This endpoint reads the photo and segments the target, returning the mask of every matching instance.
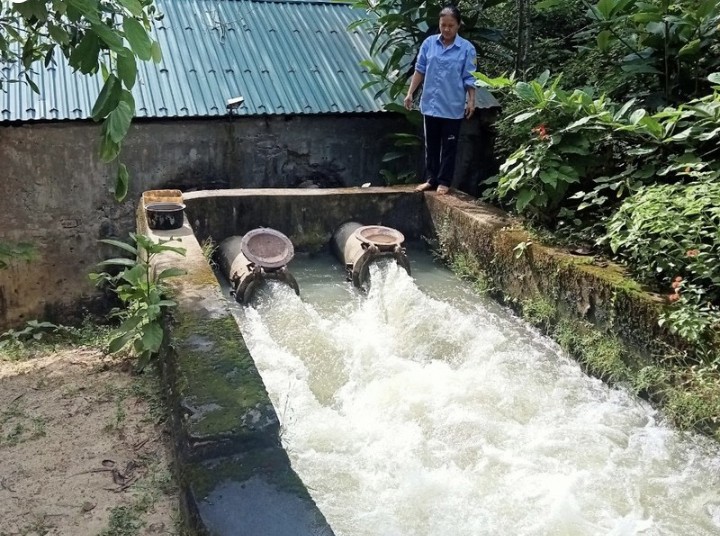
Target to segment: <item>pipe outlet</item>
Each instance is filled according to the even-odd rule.
[[[405,250],[402,246],[404,235],[395,229],[378,225],[364,226],[357,222],[347,222],[339,227],[333,234],[331,245],[334,253],[345,266],[347,278],[355,286],[359,288],[369,280],[369,264],[382,258],[391,257],[410,274],[410,265]]]
[[[299,287],[293,275],[287,270],[287,265],[294,255],[294,249],[290,240],[283,234],[273,229],[263,228],[253,230],[242,236],[232,236],[223,241],[219,247],[219,268],[233,286],[233,294],[237,302],[247,305],[251,301],[255,291],[265,280],[278,280],[290,286],[299,296]]]

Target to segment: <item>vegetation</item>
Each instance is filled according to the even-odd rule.
[[[158,272],[152,260],[162,253],[172,252],[184,256],[186,249],[167,245],[171,240],[161,240],[156,243],[151,239],[143,235],[131,233],[130,236],[135,245],[107,238],[101,242],[117,247],[134,256],[133,260],[123,257],[110,259],[102,262],[100,266],[120,267],[122,271],[113,274],[104,272],[90,274],[90,278],[100,286],[109,286],[126,308],[113,310],[113,315],[120,319],[121,324],[109,344],[109,352],[114,353],[129,347],[131,353],[138,357],[137,369],[142,370],[160,350],[164,337],[162,324],[163,314],[167,309],[176,306],[175,302],[166,298],[168,291],[164,280],[186,273],[179,268],[168,268]]]
[[[80,326],[66,326],[32,320],[27,322],[24,328],[16,330],[10,330],[0,335],[0,361],[18,361],[28,359],[48,352],[66,349],[71,347],[96,346],[107,345],[110,339],[111,327],[106,325],[99,324],[96,319],[87,316]]]
[[[127,196],[129,185],[129,174],[126,166],[117,160],[135,112],[135,103],[131,91],[137,79],[137,61],[161,61],[160,45],[149,36],[152,19],[159,16],[152,0],[72,0],[62,1],[26,0],[0,3],[0,62],[4,67],[0,82],[0,93],[7,84],[25,83],[36,93],[41,92],[35,80],[42,69],[57,61],[66,61],[74,70],[88,76],[102,76],[104,83],[91,112],[93,120],[102,123],[99,153],[101,160],[106,163],[118,161],[114,195],[120,202]],[[5,269],[12,260],[31,260],[35,248],[26,242],[13,243],[0,240],[0,270]]]

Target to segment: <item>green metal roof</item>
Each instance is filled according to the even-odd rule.
[[[239,0],[156,0],[157,8],[166,16],[155,25],[154,32],[163,50],[162,63],[141,63],[133,92],[136,102],[136,117],[148,118],[195,117],[223,116],[227,114],[226,100],[242,96],[245,102],[235,113],[239,115],[348,113],[382,112],[384,101],[374,98],[375,89],[360,89],[370,77],[358,62],[369,57],[370,36],[362,29],[347,32],[347,25],[365,14],[344,3],[330,2]],[[101,87],[101,77],[73,74],[61,54],[56,56],[57,64],[46,69],[39,63],[31,76],[40,88],[40,95],[34,94],[26,84],[6,84],[7,92],[0,94],[0,121],[64,120],[87,119]],[[11,79],[17,75],[14,65],[0,64],[0,74]]]

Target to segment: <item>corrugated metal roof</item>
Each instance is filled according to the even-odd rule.
[[[384,102],[374,98],[375,88],[360,89],[370,78],[358,62],[369,57],[370,36],[362,29],[347,32],[348,25],[365,13],[343,3],[328,2],[241,0],[156,0],[156,4],[165,17],[155,25],[154,33],[164,51],[162,63],[140,62],[136,85],[133,90],[136,101],[136,117],[152,118],[221,116],[227,114],[226,100],[233,97],[244,96],[244,105],[237,110],[238,115],[344,113],[382,111]],[[56,54],[56,64],[46,69],[39,63],[31,77],[40,88],[40,95],[34,94],[26,84],[6,84],[6,93],[0,93],[0,121],[87,119],[102,84],[99,76],[90,77],[72,73],[61,54]],[[16,66],[2,65],[1,74],[10,79],[17,76]]]

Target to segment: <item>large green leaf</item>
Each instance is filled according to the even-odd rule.
[[[515,86],[515,91],[518,96],[522,99],[527,101],[536,102],[536,95],[534,90],[532,86],[525,82],[518,82]]]
[[[121,93],[121,85],[119,80],[114,74],[110,74],[107,78],[100,93],[97,98],[95,103],[92,109],[91,114],[94,120],[98,121],[106,117],[111,111],[117,107]]]
[[[142,342],[144,349],[154,354],[158,352],[162,343],[163,337],[163,330],[160,322],[157,321],[146,324],[143,328]]]
[[[112,141],[119,145],[126,135],[131,123],[134,111],[125,100],[119,102],[116,108],[108,115],[107,122],[107,133]]]
[[[126,165],[121,163],[118,168],[118,172],[116,177],[116,181],[115,185],[114,192],[115,197],[118,202],[122,202],[127,195],[129,187],[129,175]]]
[[[516,200],[516,209],[521,213],[527,206],[537,195],[531,190],[526,189],[522,189],[519,193]]]
[[[518,115],[514,118],[513,123],[517,124],[525,121],[533,117],[539,113],[539,110],[534,110],[536,111],[525,112]]]
[[[718,9],[718,5],[717,0],[705,0],[701,1],[696,13],[697,16],[701,19],[706,17]]]
[[[92,31],[87,31],[77,47],[73,51],[70,56],[69,61],[70,66],[77,70],[79,70],[84,74],[88,74],[97,70],[100,48],[97,35]]]
[[[35,18],[40,22],[43,23],[47,20],[48,14],[46,3],[44,0],[26,0],[22,2],[13,2],[15,10],[22,15],[22,17],[28,20]]]
[[[69,44],[70,40],[70,35],[65,29],[58,25],[50,23],[48,23],[48,31],[51,38],[59,44],[64,45]]]
[[[556,188],[558,178],[558,174],[556,170],[552,168],[544,171],[540,171],[539,176],[542,182]]]
[[[700,39],[694,39],[686,44],[679,50],[678,55],[681,57],[696,55],[700,50],[700,46],[701,42]]]
[[[601,0],[594,6],[596,11],[600,16],[599,18],[602,20],[607,20],[611,18],[615,4],[615,0]]]
[[[137,73],[137,66],[135,57],[129,49],[123,48],[117,55],[117,68],[118,76],[122,81],[124,85],[128,90],[132,89],[136,81]]]
[[[622,70],[626,72],[638,74],[642,73],[653,74],[662,74],[662,72],[651,64],[649,63],[631,63],[627,64],[623,64],[621,67]]]
[[[138,58],[144,61],[149,61],[152,57],[152,43],[146,30],[142,24],[132,17],[125,17],[123,21],[123,29],[127,40],[131,48]]]
[[[598,33],[597,39],[598,49],[602,52],[607,52],[610,46],[612,34],[609,30],[604,30]]]
[[[98,0],[67,0],[67,3],[72,7],[79,11],[84,16],[88,16],[97,15],[100,6]]]
[[[106,131],[103,127],[103,134],[101,138],[100,151],[100,158],[102,162],[107,163],[113,161],[118,155],[121,148],[119,144],[113,141],[109,134]],[[104,123],[104,127],[107,123],[108,119],[106,119]]]
[[[157,277],[158,281],[171,277],[175,277],[184,275],[188,274],[186,270],[178,268],[169,268],[162,271]]]
[[[130,332],[125,332],[110,341],[108,349],[109,353],[115,353],[123,349],[134,337],[134,333]]]
[[[132,259],[124,258],[117,258],[113,259],[108,259],[100,262],[97,266],[118,266],[133,267],[136,265],[136,261]]]
[[[120,241],[115,239],[100,239],[99,242],[117,247],[126,251],[136,256],[138,253],[137,249],[133,246],[125,242]]]
[[[113,51],[118,52],[123,49],[123,40],[119,33],[107,25],[101,22],[99,22],[90,24],[92,29],[103,42]]]
[[[141,2],[138,0],[119,0],[119,3],[127,9],[133,16],[138,17],[142,16],[143,8]]]
[[[160,46],[158,42],[157,41],[153,41],[151,45],[151,53],[152,59],[154,63],[160,63],[162,60],[162,51]]]

